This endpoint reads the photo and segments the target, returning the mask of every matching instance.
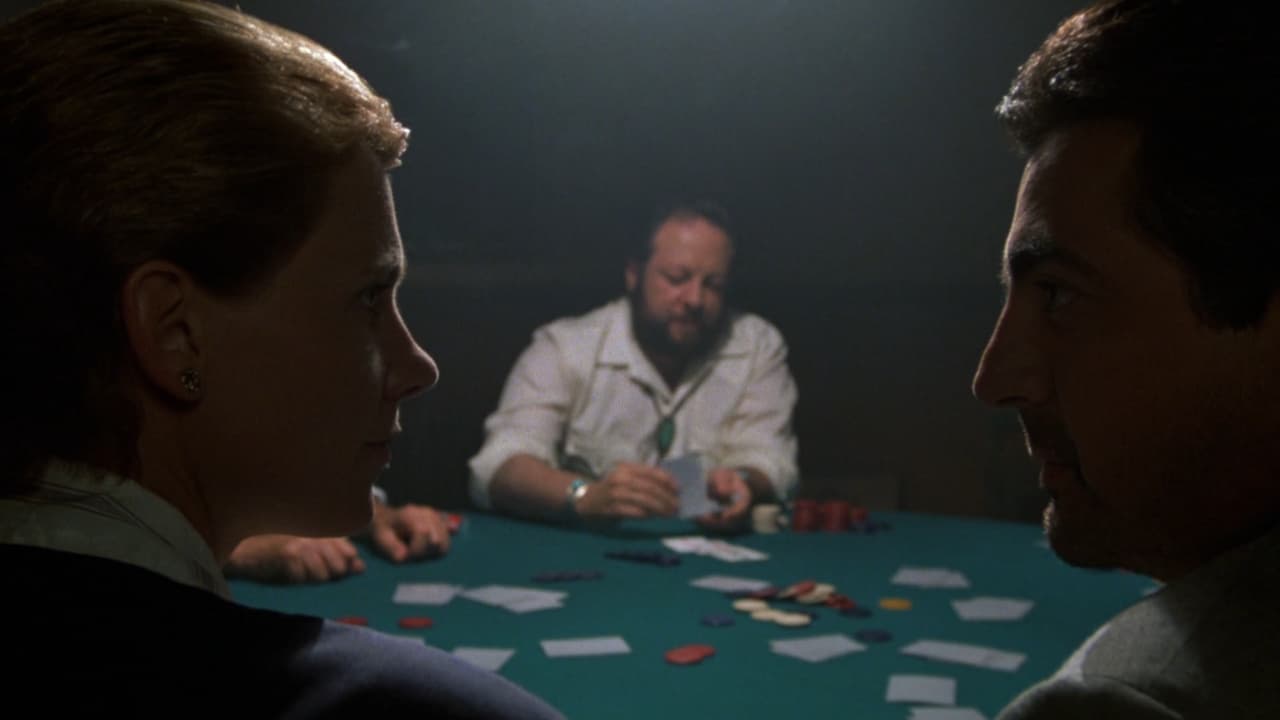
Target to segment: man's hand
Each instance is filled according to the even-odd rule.
[[[740,471],[732,468],[718,467],[709,472],[707,485],[709,497],[725,506],[718,511],[697,517],[697,522],[705,528],[720,531],[733,531],[740,530],[746,526],[749,520],[749,512],[753,498],[751,489]]]
[[[444,517],[431,507],[409,504],[395,508],[375,502],[373,517],[369,530],[370,538],[374,547],[393,562],[399,563],[410,559],[439,556],[447,553],[450,543],[450,535]]]
[[[287,535],[260,535],[244,539],[231,553],[224,569],[228,575],[248,578],[264,582],[289,583],[320,582],[338,579],[350,574],[363,572],[365,566],[354,545],[347,538],[309,538]]]
[[[639,518],[659,516],[674,516],[678,509],[678,493],[675,479],[664,470],[647,465],[631,463],[619,463],[612,468],[604,478],[590,484],[576,506],[577,513],[584,518]]]

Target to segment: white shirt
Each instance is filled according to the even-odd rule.
[[[141,567],[187,585],[207,590],[230,599],[226,581],[209,546],[178,510],[136,482],[85,466],[52,459],[33,490],[18,496],[0,498],[0,543],[38,547],[114,560]]]
[[[797,480],[796,442],[790,425],[797,391],[786,364],[786,345],[777,329],[757,315],[732,314],[725,342],[689,371],[672,392],[634,340],[629,303],[624,297],[580,317],[557,320],[538,329],[508,376],[497,410],[485,420],[486,442],[471,462],[470,496],[481,508],[490,508],[489,488],[496,470],[515,454],[528,454],[558,467],[582,465],[598,478],[617,462],[659,463],[656,430],[663,417],[673,416],[676,430],[666,458],[698,453],[713,466],[752,467],[768,476],[780,498],[785,498]]]

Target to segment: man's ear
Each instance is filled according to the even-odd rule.
[[[146,262],[133,269],[124,282],[120,298],[122,318],[128,343],[140,375],[154,388],[176,401],[190,403],[201,397],[200,379],[203,369],[201,326],[198,316],[195,284],[186,271],[171,262],[156,260]]]
[[[642,269],[640,263],[630,259],[625,262],[624,277],[625,287],[628,293],[634,292],[640,280]]]

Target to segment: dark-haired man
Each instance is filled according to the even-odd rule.
[[[1040,482],[1051,498],[1043,519],[1053,550],[1075,566],[1125,568],[1165,582],[1163,589],[1113,619],[1085,643],[1056,675],[1023,694],[999,716],[1005,720],[1052,718],[1280,718],[1280,405],[1280,243],[1273,228],[1277,57],[1266,23],[1244,3],[1156,0],[1114,0],[1097,4],[1065,22],[1021,68],[998,113],[1028,157],[1003,258],[1007,298],[974,380],[975,393],[984,401],[1019,412],[1030,453],[1041,465]]]
[[[471,496],[478,505],[509,513],[546,519],[616,519],[674,515],[679,503],[676,479],[658,464],[663,460],[696,455],[706,475],[708,494],[723,505],[698,519],[709,528],[726,530],[741,527],[752,504],[783,498],[796,481],[795,444],[790,422],[797,391],[786,365],[786,346],[776,328],[757,316],[731,311],[725,300],[734,248],[724,212],[709,203],[690,203],[663,209],[624,269],[627,296],[580,317],[562,319],[540,328],[510,373],[497,410],[486,421],[487,439],[471,463]]]

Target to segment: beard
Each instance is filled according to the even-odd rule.
[[[656,318],[649,313],[642,293],[638,287],[628,294],[633,333],[638,344],[649,352],[686,361],[709,353],[725,336],[728,325],[728,312],[720,312],[717,317],[708,318],[704,312],[696,311],[691,318],[696,323],[697,332],[687,339],[678,339],[673,336],[668,326],[669,318]]]

